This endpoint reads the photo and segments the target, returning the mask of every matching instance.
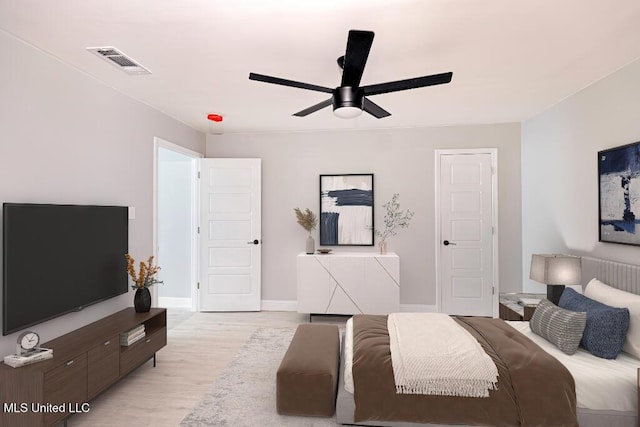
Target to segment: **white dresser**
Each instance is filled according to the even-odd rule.
[[[337,252],[328,254],[317,254],[309,255],[302,253],[297,256],[297,288],[298,312],[313,314],[340,314],[344,315],[363,314],[386,314],[399,311],[399,292],[400,288],[399,271],[399,258],[394,252],[381,255],[376,252]]]

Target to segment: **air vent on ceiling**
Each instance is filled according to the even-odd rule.
[[[151,74],[151,71],[133,60],[114,47],[88,47],[87,50],[91,52],[130,75],[134,75]]]

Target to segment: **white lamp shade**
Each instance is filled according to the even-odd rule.
[[[343,106],[345,107],[341,107],[334,109],[334,114],[338,117],[346,119],[349,119],[354,118],[358,116],[362,113],[362,109],[357,107],[351,106]]]
[[[532,254],[530,273],[530,279],[544,284],[561,285],[579,285],[581,280],[581,258],[574,256],[558,254]]]

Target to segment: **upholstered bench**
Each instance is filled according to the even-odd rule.
[[[335,408],[339,365],[340,343],[338,326],[333,325],[311,324],[300,324],[297,329],[277,372],[277,410],[278,414],[312,416],[333,416]]]

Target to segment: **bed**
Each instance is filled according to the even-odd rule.
[[[565,367],[574,381],[575,393],[573,397],[577,415],[577,421],[580,426],[638,426],[638,370],[640,363],[638,358],[623,352],[614,360],[603,359],[592,355],[582,348],[572,355],[565,354],[552,344],[532,332],[528,322],[504,322],[497,319],[485,319],[492,323],[502,323],[496,326],[500,333],[508,335],[512,332],[514,337],[526,337],[537,345],[542,351]],[[337,421],[343,424],[407,427],[418,426],[449,425],[478,425],[478,422],[463,417],[458,421],[448,419],[439,423],[432,421],[411,422],[405,413],[401,415],[405,421],[394,421],[393,417],[380,420],[363,420],[362,399],[357,412],[353,391],[353,368],[351,361],[353,354],[353,320],[351,320],[346,330],[343,348],[343,362],[341,366],[336,407]],[[593,277],[618,289],[640,295],[640,267],[588,257],[582,257],[583,287]],[[451,407],[460,412],[468,405],[463,399]],[[380,407],[386,406],[389,399],[384,398],[377,401]],[[416,401],[423,408],[429,400]],[[508,418],[497,423],[510,426]],[[361,400],[364,394],[361,390],[359,394]]]

